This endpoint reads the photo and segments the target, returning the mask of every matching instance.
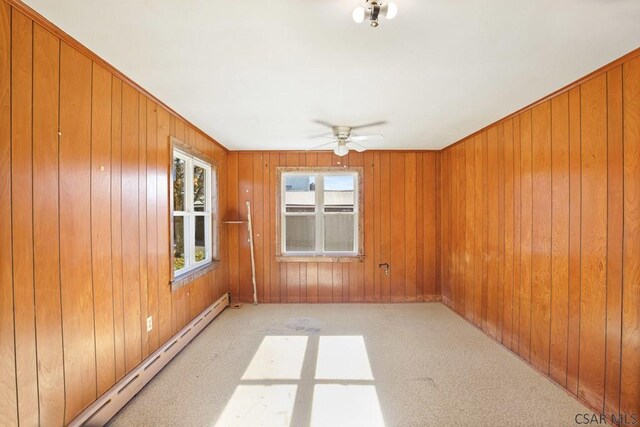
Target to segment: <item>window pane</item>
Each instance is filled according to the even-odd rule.
[[[324,237],[325,241],[325,251],[341,251],[350,252],[354,251],[354,215],[331,214],[333,215],[324,215],[325,221]]]
[[[328,175],[324,177],[324,202],[325,212],[354,212],[354,193],[355,184],[353,175]]]
[[[315,212],[315,176],[290,175],[285,177],[285,196],[286,212]]]
[[[180,216],[176,216],[173,218],[174,242],[174,271],[177,271],[185,267],[184,238],[184,217]]]
[[[206,257],[206,235],[205,216],[195,216],[195,255],[195,262],[203,261]]]
[[[174,157],[173,162],[173,179],[174,207],[174,211],[185,211],[185,207],[184,203],[185,197],[185,161],[179,158]]]
[[[205,212],[206,208],[206,183],[207,177],[206,170],[199,166],[194,166],[193,177],[193,181],[194,199],[194,212]]]
[[[286,216],[286,224],[285,228],[286,232],[286,251],[315,251],[315,216]]]

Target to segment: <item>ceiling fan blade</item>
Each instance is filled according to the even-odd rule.
[[[321,120],[313,120],[313,122],[327,127],[332,128],[335,126],[325,121]]]
[[[373,134],[371,135],[353,135],[350,137],[350,141],[358,141],[377,140],[384,139],[384,136],[379,134]]]
[[[324,143],[317,146],[305,149],[305,151],[313,151],[322,149],[331,145],[335,145],[335,141],[331,141],[331,142]]]
[[[378,122],[367,123],[369,124],[364,124],[356,126],[351,126],[351,129],[357,129],[374,126],[383,125],[387,123],[386,121],[376,121]]]
[[[335,135],[332,134],[334,133],[321,133],[323,134],[319,134],[308,137],[310,139],[335,139]]]
[[[362,152],[367,150],[367,148],[359,144],[352,141],[350,141],[346,143],[346,146],[350,149],[352,149],[358,152]]]

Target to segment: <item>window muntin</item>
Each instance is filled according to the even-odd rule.
[[[173,268],[175,277],[182,275],[200,266],[208,263],[217,257],[217,237],[214,233],[218,230],[214,227],[217,208],[217,186],[215,170],[212,166],[178,149],[174,149],[173,156]]]
[[[349,171],[331,172],[299,171],[301,172],[283,172],[281,176],[281,200],[280,213],[282,254],[289,255],[314,256],[314,255],[355,256],[358,252],[358,226],[359,216],[358,173]]]

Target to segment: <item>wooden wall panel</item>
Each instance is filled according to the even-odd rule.
[[[193,148],[215,160],[221,182],[226,183],[226,150],[139,90],[133,82],[121,80],[120,74],[97,57],[90,57],[84,49],[44,21],[34,22],[25,9],[0,3],[0,198],[0,361],[0,425],[64,425],[171,337],[173,326],[186,323],[228,289],[226,267],[227,232],[220,232],[222,260],[216,269],[172,293],[170,285],[169,199],[170,136],[186,138]],[[227,208],[226,185],[220,186],[220,210]],[[146,334],[146,315],[153,317],[153,329]],[[181,321],[172,326],[172,306],[178,307],[175,314]],[[170,122],[177,123],[171,133]]]
[[[14,334],[13,273],[12,263],[11,196],[12,181],[11,172],[11,19],[11,8],[3,2],[0,6],[0,198],[3,202],[0,206],[0,420],[14,426],[18,423]]]
[[[568,326],[567,357],[567,389],[574,394],[578,394],[578,374],[580,354],[579,348],[580,334],[581,262],[582,257],[581,246],[581,133],[580,98],[580,88],[578,87],[569,92],[569,198],[569,228],[569,303]]]
[[[28,424],[37,424],[39,420],[36,357],[36,336],[35,323],[33,265],[33,225],[32,144],[32,106],[33,22],[14,8],[12,15],[12,51],[11,72],[12,76],[11,119],[12,224],[14,301],[15,306],[21,308],[14,313],[18,407],[19,418]]]
[[[570,209],[569,166],[569,111],[568,94],[564,93],[551,101],[551,139],[552,143],[551,152],[552,243],[551,252],[551,295],[550,328],[550,376],[561,385],[566,386],[567,361],[568,319],[569,263],[569,217]]]
[[[122,162],[121,166],[122,180],[122,238],[123,280],[125,363],[126,372],[131,370],[142,361],[142,340],[140,318],[140,275],[139,209],[138,200],[139,196],[138,169],[139,148],[138,143],[138,116],[139,94],[130,86],[124,83],[122,93]]]
[[[502,342],[507,348],[511,348],[512,344],[513,328],[513,316],[514,282],[513,278],[514,272],[513,263],[514,255],[514,210],[513,195],[514,180],[513,175],[514,171],[513,164],[513,120],[507,120],[504,124],[504,151],[503,155],[504,171],[503,177],[504,191],[503,203],[504,209],[504,219],[503,224],[504,234],[503,257],[503,301],[501,317],[503,324]]]
[[[551,284],[551,232],[552,228],[551,191],[551,111],[550,102],[546,102],[532,109],[532,165],[533,169],[532,194],[532,246],[531,323],[531,363],[543,372],[548,374],[549,366],[549,359]]]
[[[578,395],[594,406],[599,408],[603,406],[605,354],[607,254],[607,121],[606,100],[607,94],[606,75],[603,74],[581,85],[582,196],[582,227],[581,252],[589,255],[582,258],[581,267],[581,291],[580,358]]]
[[[640,310],[639,306],[640,210],[640,55],[640,50],[563,91],[491,126],[441,151],[441,190],[443,217],[441,254],[443,278],[443,301],[560,385],[575,395],[597,413],[603,413],[610,419],[626,414],[628,421],[633,421],[632,414],[640,414]],[[474,311],[460,309],[469,302],[457,282],[466,281],[473,262],[476,291]],[[461,222],[455,212],[467,203],[474,203],[473,229]],[[468,179],[475,172],[474,192],[461,191],[458,183]],[[461,167],[459,161],[460,149],[472,152],[475,161],[468,160]],[[472,263],[460,262],[470,246],[474,247]]]
[[[66,407],[65,421],[69,423],[79,411],[96,399],[96,379],[95,346],[91,260],[91,219],[89,214],[91,187],[91,80],[92,64],[90,60],[63,42],[60,53],[60,130],[61,134],[59,158],[60,178],[60,250],[63,334],[64,342]]]
[[[256,223],[254,230],[255,253],[262,260],[256,263],[257,289],[260,302],[403,302],[426,301],[438,299],[436,279],[436,163],[437,153],[433,152],[372,152],[353,153],[341,158],[329,153],[288,152],[283,154],[264,152],[233,152],[228,155],[229,172],[226,184],[228,195],[224,219],[243,219],[245,214],[244,200],[251,199]],[[275,215],[276,167],[281,166],[363,166],[365,253],[364,262],[348,263],[306,262],[277,262],[275,256]],[[229,280],[233,300],[251,302],[251,277],[248,247],[246,243],[246,225],[225,225],[229,231]],[[391,265],[390,274],[386,276],[377,265],[386,262]],[[418,215],[418,206],[422,206],[422,215]],[[272,237],[262,239],[258,234]]]
[[[621,330],[622,324],[623,222],[624,217],[623,208],[624,199],[623,184],[623,117],[622,66],[607,72],[607,128],[608,146],[607,161],[608,204],[607,245],[606,322],[605,387],[605,413],[620,413]]]
[[[34,209],[33,216],[34,236],[48,236],[34,240],[34,269],[36,320],[38,359],[38,380],[40,423],[44,425],[62,425],[64,421],[64,385],[63,358],[59,258],[58,147],[59,54],[60,44],[58,39],[36,24],[34,30],[33,95],[38,101],[33,106],[33,189]]]
[[[110,300],[113,295],[112,281],[111,232],[110,206],[111,202],[110,186],[111,166],[111,123],[112,77],[110,73],[94,63],[93,68],[91,122],[92,126],[91,147],[91,209],[92,251],[92,270],[93,278],[96,348],[97,390],[99,395],[109,389],[115,382],[115,361],[113,304],[109,305],[101,302]]]
[[[147,137],[146,170],[147,228],[147,243],[148,253],[157,251],[159,238],[158,233],[158,220],[160,216],[158,210],[159,200],[158,187],[159,171],[163,169],[158,167],[158,105],[151,100],[146,100],[147,120],[146,127]],[[147,312],[157,323],[159,308],[159,257],[150,256],[147,264],[148,292]],[[148,335],[150,353],[154,352],[159,346],[159,329],[157,324]]]
[[[623,118],[624,181],[623,284],[622,307],[622,337],[620,411],[624,413],[640,413],[640,327],[640,257],[640,59],[636,58],[623,65]]]

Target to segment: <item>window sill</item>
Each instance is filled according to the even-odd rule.
[[[276,262],[317,262],[340,263],[358,262],[360,263],[364,261],[364,255],[331,256],[329,255],[301,256],[297,255],[276,255]]]
[[[189,271],[174,278],[170,283],[172,292],[190,283],[199,277],[210,272],[215,270],[220,264],[220,260],[213,260],[213,261]]]

